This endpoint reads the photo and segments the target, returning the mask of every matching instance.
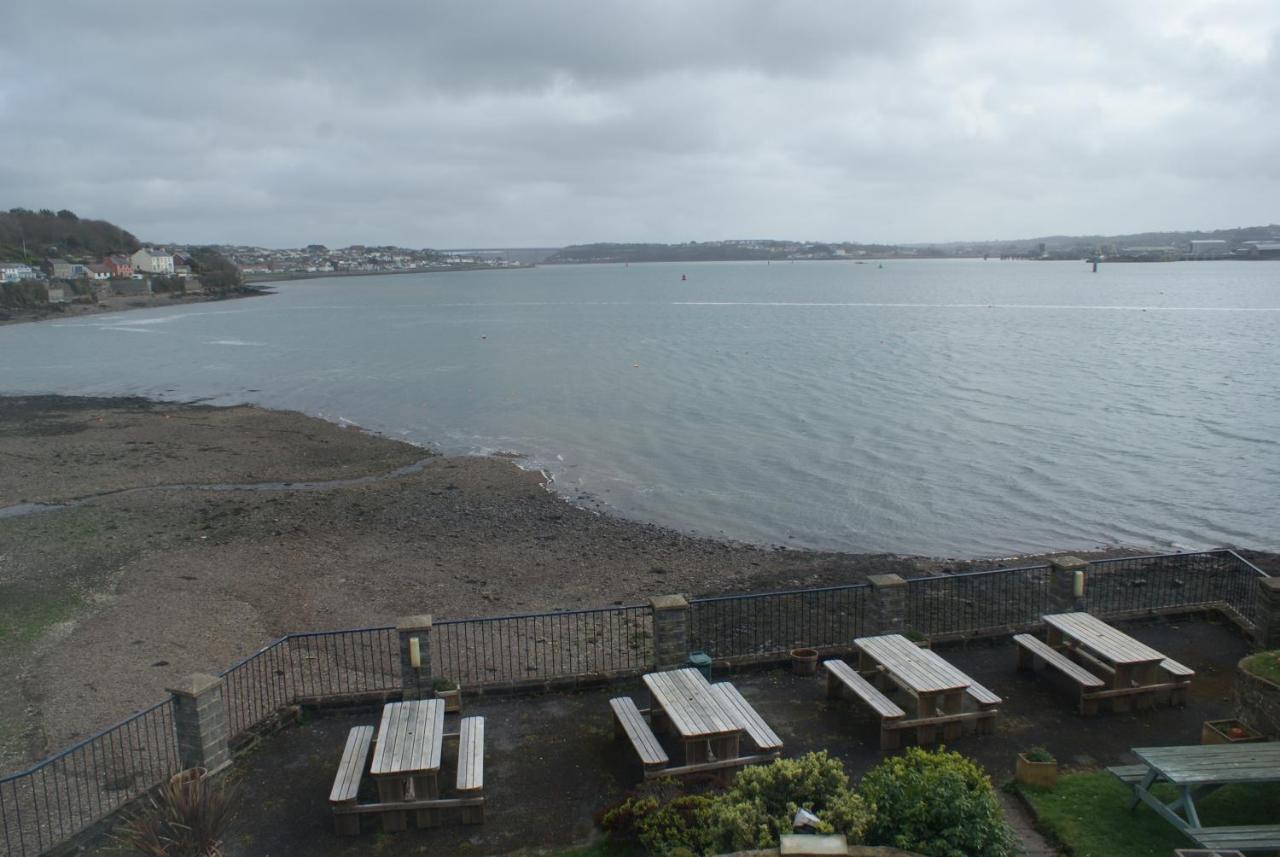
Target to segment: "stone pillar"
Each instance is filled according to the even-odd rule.
[[[656,665],[659,669],[683,666],[687,661],[689,652],[688,639],[690,605],[682,595],[667,595],[650,598],[650,606],[653,612],[654,634],[654,648]]]
[[[223,679],[208,674],[193,674],[169,688],[174,700],[173,715],[179,758],[183,768],[203,767],[211,774],[229,765],[228,729]]]
[[[1074,556],[1062,556],[1050,560],[1049,613],[1071,612],[1085,609],[1088,583],[1088,562]],[[1075,574],[1078,571],[1085,573],[1085,596],[1078,599],[1074,596]]]
[[[434,697],[432,669],[429,642],[432,625],[432,616],[427,614],[400,618],[396,624],[399,642],[402,694],[404,700],[430,699]],[[419,666],[415,668],[412,663],[411,651],[412,645],[411,641],[416,639],[418,643],[419,659]]]
[[[870,575],[867,580],[871,587],[871,610],[872,632],[876,634],[900,634],[906,632],[906,600],[907,582],[897,574]]]
[[[1259,578],[1259,604],[1260,612],[1256,637],[1257,644],[1264,649],[1280,648],[1280,578],[1272,577]]]

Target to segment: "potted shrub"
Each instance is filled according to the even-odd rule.
[[[1233,719],[1205,721],[1202,729],[1201,744],[1220,744],[1253,743],[1265,740],[1264,736],[1239,720]]]
[[[1057,761],[1049,751],[1042,747],[1034,747],[1018,755],[1015,770],[1015,778],[1018,783],[1044,788],[1052,788],[1056,785],[1058,769]]]
[[[818,652],[811,648],[795,648],[790,651],[792,670],[795,675],[807,676],[816,675]]]
[[[436,698],[444,700],[447,712],[461,712],[461,693],[460,688],[452,679],[442,678],[433,679],[432,685]]]

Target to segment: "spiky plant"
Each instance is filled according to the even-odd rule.
[[[158,794],[149,797],[145,806],[129,816],[120,831],[114,836],[121,844],[149,857],[220,857],[220,842],[233,813],[234,793],[224,780],[213,781],[210,777],[198,775],[177,776],[161,787]]]

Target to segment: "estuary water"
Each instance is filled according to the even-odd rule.
[[[1227,545],[1280,548],[1280,263],[1106,264],[1094,275],[1084,263],[955,261],[745,263],[562,267],[315,280],[276,284],[273,296],[0,327],[0,393],[136,395],[293,409],[456,453],[520,452],[525,466],[547,469],[561,494],[628,516],[706,535],[754,542],[850,551],[975,556],[1117,544],[1180,549]]]

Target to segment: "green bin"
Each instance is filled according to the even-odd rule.
[[[689,654],[687,663],[691,667],[700,671],[706,679],[710,680],[711,676],[712,657],[706,653],[701,651],[696,651]]]

